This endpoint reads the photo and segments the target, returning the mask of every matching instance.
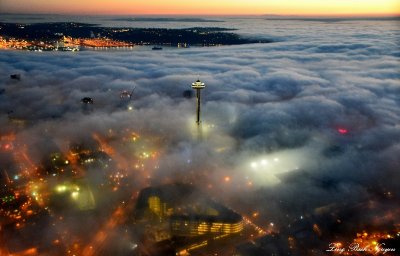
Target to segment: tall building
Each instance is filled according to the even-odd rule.
[[[201,98],[201,90],[205,88],[205,84],[203,83],[199,80],[195,81],[197,82],[192,83],[192,88],[196,90],[197,108],[196,114],[197,112],[196,118],[196,122],[198,126],[200,123],[200,116]]]
[[[138,220],[159,218],[160,222],[168,222],[171,235],[176,236],[192,237],[205,235],[214,236],[226,235],[240,233],[243,229],[244,225],[242,217],[237,213],[221,204],[212,200],[198,190],[191,186],[182,184],[175,184],[156,187],[150,187],[142,190],[139,196],[136,211]]]

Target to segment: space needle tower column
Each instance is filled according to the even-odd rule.
[[[200,125],[200,114],[201,96],[201,89],[204,89],[206,85],[199,80],[195,81],[197,82],[192,83],[192,88],[196,90],[197,106],[197,117],[196,121],[197,125]]]

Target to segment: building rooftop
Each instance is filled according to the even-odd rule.
[[[150,187],[143,189],[140,193],[136,207],[137,216],[140,220],[145,210],[149,208],[149,198],[154,196],[159,198],[162,202],[166,204],[167,208],[174,209],[169,217],[172,220],[184,220],[199,221],[216,222],[235,223],[241,221],[242,217],[237,213],[221,204],[211,199],[207,195],[191,185],[181,184],[169,184],[156,187]]]

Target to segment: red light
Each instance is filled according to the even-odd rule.
[[[344,128],[338,128],[337,130],[340,134],[344,134],[343,135],[348,133],[348,130]]]

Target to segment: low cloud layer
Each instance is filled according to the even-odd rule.
[[[17,129],[17,134],[31,148],[45,149],[49,139],[63,150],[67,150],[65,140],[72,141],[90,137],[93,132],[107,134],[109,130],[120,131],[128,128],[160,138],[162,151],[159,168],[153,174],[153,184],[175,181],[197,182],[220,192],[222,200],[243,204],[243,209],[258,210],[270,219],[278,221],[290,216],[310,212],[315,208],[331,204],[354,204],[375,198],[377,193],[389,191],[398,198],[400,191],[398,184],[400,165],[399,155],[400,149],[400,60],[398,21],[347,21],[333,23],[281,21],[263,21],[273,23],[264,26],[267,30],[246,29],[246,25],[239,29],[240,33],[255,36],[261,35],[276,38],[278,42],[269,44],[180,49],[157,51],[83,51],[76,53],[51,52],[47,53],[4,51],[0,52],[0,88],[6,89],[0,96],[0,134]],[[206,84],[202,100],[203,129],[200,140],[194,123],[195,99],[183,98],[183,94],[198,77]],[[120,99],[120,91],[135,89],[132,100],[128,102]],[[8,119],[26,119],[26,126],[18,128]],[[94,103],[88,107],[81,103],[82,97],[93,97]],[[46,149],[34,152],[36,162],[45,156]],[[10,74],[21,74],[21,81],[9,79]],[[389,205],[392,210],[399,206]],[[359,212],[361,219],[366,216]]]

